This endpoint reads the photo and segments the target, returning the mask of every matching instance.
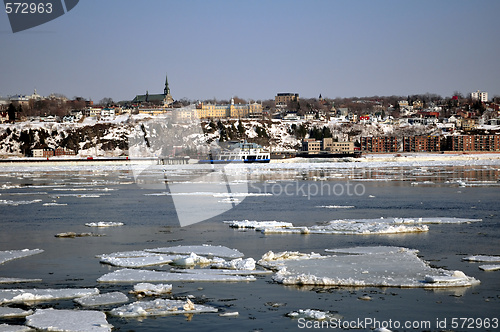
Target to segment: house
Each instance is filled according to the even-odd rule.
[[[54,155],[57,156],[61,156],[76,155],[76,152],[73,150],[62,147],[59,147],[54,150]]]
[[[54,150],[49,148],[40,148],[38,149],[33,149],[32,152],[33,157],[38,158],[48,158],[54,156]]]

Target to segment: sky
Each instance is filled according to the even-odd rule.
[[[402,96],[425,93],[434,93],[446,97],[458,91],[465,95],[477,90],[488,92],[490,97],[500,94],[500,0],[439,0],[398,1],[386,0],[244,0],[82,0],[70,11],[55,20],[22,32],[12,33],[6,11],[0,12],[0,96],[32,93],[35,88],[41,96],[58,93],[71,97],[79,96],[96,101],[108,96],[116,101],[133,99],[136,94],[163,93],[166,73],[173,98],[195,100],[240,98],[258,100],[273,99],[278,92],[299,93],[301,98],[327,97]]]

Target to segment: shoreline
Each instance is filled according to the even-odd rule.
[[[478,160],[500,160],[500,152],[447,152],[443,153],[419,152],[411,153],[372,153],[366,154],[359,158],[306,158],[298,157],[286,159],[272,159],[270,164],[303,163],[336,163],[334,162],[350,163],[401,162],[440,161],[449,161],[453,160],[457,161]],[[95,158],[91,159],[83,158],[48,158],[6,158],[0,159],[0,167],[27,166],[96,166],[103,165],[110,166],[133,165],[156,165],[156,159],[152,158],[142,158],[138,159],[120,158]],[[191,159],[188,164],[190,165],[197,164],[197,159]]]

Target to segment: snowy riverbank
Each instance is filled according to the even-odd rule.
[[[356,165],[356,167],[369,166],[410,166],[418,163],[424,166],[432,166],[436,164],[443,165],[451,165],[467,163],[494,164],[500,163],[500,153],[381,153],[379,154],[366,154],[359,158],[301,158],[279,159],[271,160],[272,168],[274,168],[280,164],[336,164],[345,165]],[[86,159],[78,158],[52,158],[48,159],[38,158],[5,158],[0,160],[0,167],[26,166],[31,167],[60,166],[98,166],[102,165],[117,166],[127,166],[141,164],[154,165],[155,161],[151,159],[103,158]],[[191,159],[188,164],[197,164],[197,159]],[[244,164],[248,166],[253,164]]]

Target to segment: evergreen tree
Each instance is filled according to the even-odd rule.
[[[16,110],[15,106],[11,103],[8,108],[7,111],[9,120],[8,121],[12,123],[16,122],[15,121],[15,114],[17,110]]]

